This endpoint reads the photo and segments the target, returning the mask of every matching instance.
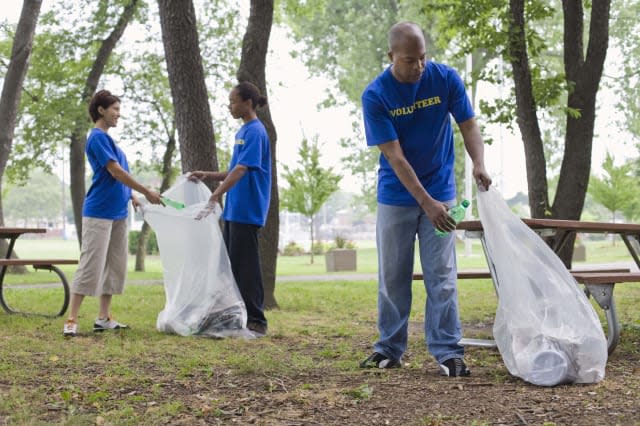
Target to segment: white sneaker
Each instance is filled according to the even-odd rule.
[[[103,319],[97,318],[94,323],[93,332],[101,332],[106,330],[125,329],[130,328],[126,325],[120,323],[116,321],[111,317],[106,318],[108,319]]]
[[[78,326],[76,322],[72,320],[68,320],[64,323],[63,332],[63,336],[66,337],[75,337],[77,334]]]

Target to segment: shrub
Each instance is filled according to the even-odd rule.
[[[304,254],[304,251],[302,247],[298,245],[293,241],[291,241],[284,247],[283,254],[285,256],[299,256]]]
[[[326,249],[324,242],[318,241],[313,244],[313,248],[312,253],[315,255],[320,255],[325,253]]]
[[[147,243],[147,247],[146,254],[152,255],[154,254],[158,254],[159,250],[155,233],[152,229],[151,229]],[[138,245],[138,240],[140,231],[130,231],[128,238],[128,247],[129,253],[135,255],[137,251]]]
[[[350,249],[356,249],[356,245],[353,241],[349,240],[348,239],[345,243],[345,247],[343,248]]]
[[[356,246],[354,242],[343,237],[339,235],[337,235],[334,240],[334,244],[331,245],[330,249],[354,249],[357,247]]]

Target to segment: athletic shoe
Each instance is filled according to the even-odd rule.
[[[66,337],[75,337],[77,334],[78,327],[77,323],[73,320],[68,320],[64,323],[63,332],[63,336]]]
[[[267,335],[268,330],[268,326],[265,324],[260,323],[256,322],[248,322],[247,324],[247,328],[253,332],[256,337],[263,337]]]
[[[445,361],[441,364],[439,364],[440,370],[441,375],[451,377],[463,377],[470,376],[471,372],[467,367],[462,358],[452,358]]]
[[[129,328],[127,325],[119,323],[109,316],[107,319],[103,319],[97,318],[94,323],[93,332],[101,332],[106,330],[125,329]]]
[[[360,363],[360,368],[378,368],[383,369],[400,368],[402,364],[399,360],[397,361],[393,360],[382,354],[377,352],[373,352],[369,357]]]

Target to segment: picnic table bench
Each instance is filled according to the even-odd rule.
[[[617,284],[636,282],[640,282],[640,273],[632,271],[628,268],[609,267],[597,269],[571,269],[570,271],[576,282],[584,285],[587,297],[592,296],[600,308],[604,311],[607,321],[607,329],[608,351],[610,355],[615,349],[620,340],[620,327],[613,296],[614,289]],[[542,236],[554,236],[554,242],[552,248],[556,254],[562,249],[572,234],[582,233],[616,234],[621,237],[638,268],[640,268],[640,224],[626,224],[546,219],[521,219],[525,224]],[[487,279],[491,278],[495,288],[499,285],[497,281],[493,265],[487,254],[482,225],[479,220],[459,222],[457,229],[464,230],[467,237],[480,238],[489,270],[458,270],[458,279]],[[494,341],[479,339],[463,339],[461,344],[485,346],[495,346]],[[417,273],[413,275],[413,280],[420,280],[424,278],[421,273]]]
[[[68,307],[70,296],[69,286],[65,274],[55,265],[69,265],[78,264],[77,260],[73,259],[11,259],[16,240],[23,234],[39,234],[46,233],[46,229],[42,228],[18,228],[0,227],[0,238],[9,240],[8,244],[8,248],[4,258],[0,258],[0,305],[4,311],[10,314],[18,313],[27,314],[35,314],[30,312],[25,312],[19,311],[9,306],[4,293],[5,288],[4,281],[8,268],[12,266],[31,266],[37,270],[47,270],[56,274],[60,280],[63,290],[63,300],[62,305],[56,316],[63,316]]]

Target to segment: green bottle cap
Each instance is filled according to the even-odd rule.
[[[461,205],[465,208],[467,208],[470,204],[470,202],[468,200],[464,199],[463,201],[462,199]]]

